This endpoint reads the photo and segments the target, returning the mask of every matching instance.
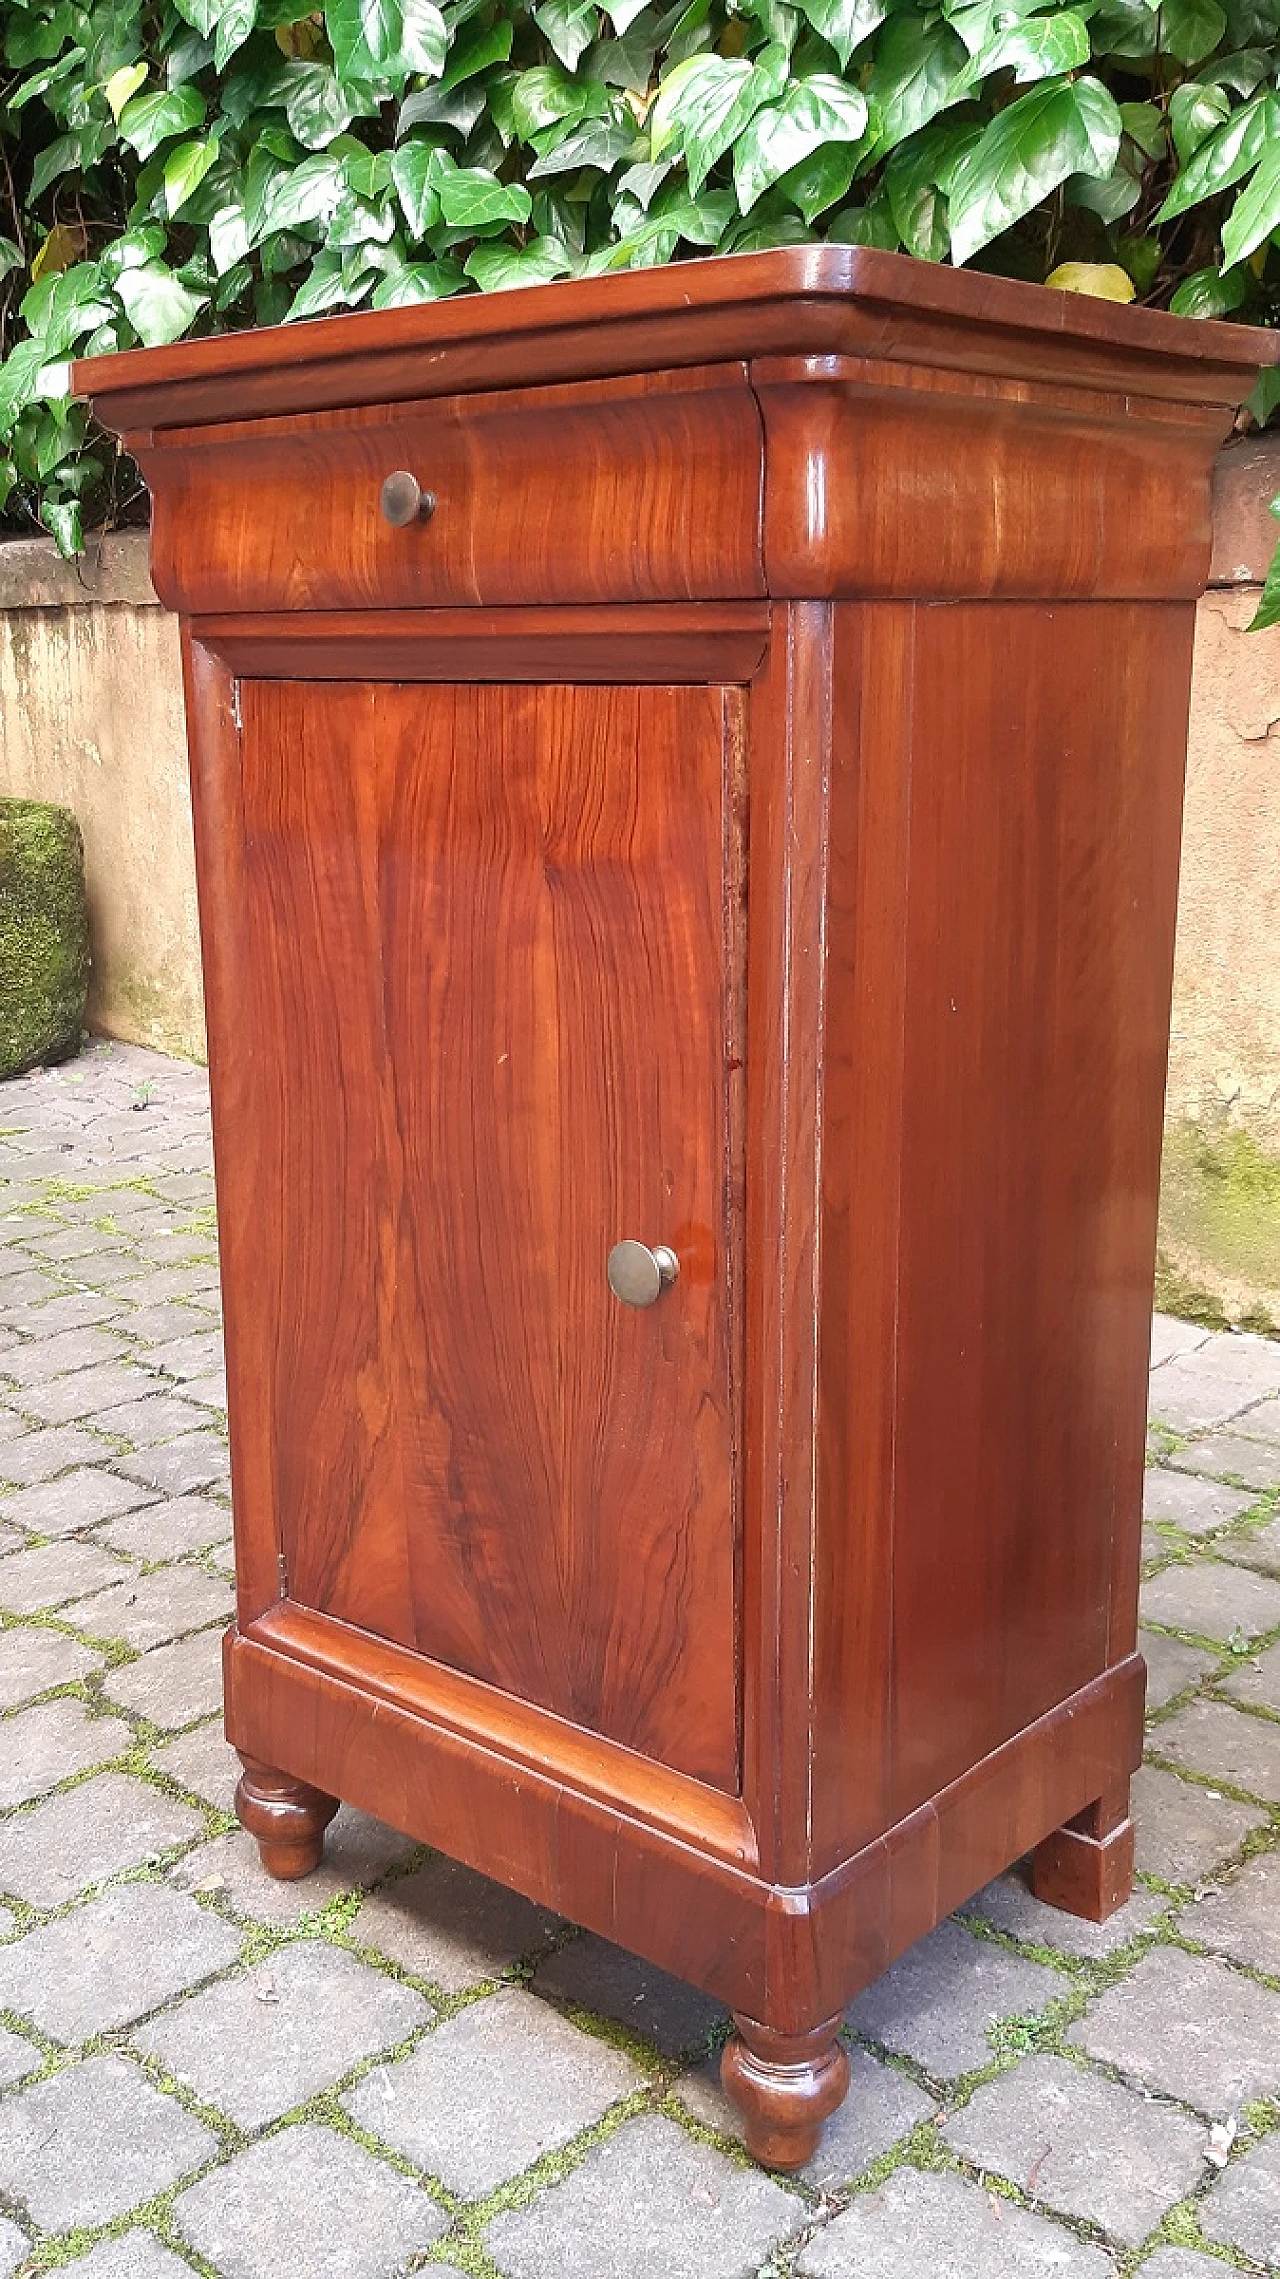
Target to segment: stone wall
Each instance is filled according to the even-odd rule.
[[[147,535],[137,531],[94,543],[82,564],[63,564],[48,540],[0,543],[0,793],[58,801],[74,809],[84,834],[93,963],[87,1017],[95,1030],[194,1058],[204,1057],[204,1030],[182,689],[176,624],[156,604],[147,572]]]

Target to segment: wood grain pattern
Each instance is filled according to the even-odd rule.
[[[239,1211],[259,1290],[251,1431],[267,1438],[277,1530],[294,1599],[468,1672],[697,1776],[736,1788],[735,1497],[725,1265],[731,1189],[720,1073],[726,1052],[724,711],[719,691],[374,688],[243,683],[244,954],[253,992],[237,1011],[259,1075]],[[624,1235],[676,1248],[681,1280],[651,1312],[620,1307],[604,1281],[608,1249]]]
[[[1234,402],[1280,341],[830,246],[772,253],[128,356],[77,375],[141,450],[155,486],[159,582],[183,608],[228,1344],[238,1615],[227,1646],[227,1730],[247,1762],[240,1810],[279,1872],[314,1858],[330,1799],[345,1798],[703,1985],[736,2013],[725,2078],[765,2159],[801,2161],[843,2084],[835,2024],[853,1993],[1027,1849],[1046,1897],[1094,1917],[1122,1901],[1133,1869],[1127,1781],[1140,1756],[1144,1673],[1135,1638],[1144,1406],[1193,595],[1205,570],[1209,455]],[[681,1275],[649,1312],[627,1312],[606,1293],[605,1257],[622,1235],[676,1248]],[[408,460],[441,488],[441,522],[385,534],[373,518],[380,475]]]
[[[138,454],[153,492],[152,577],[161,598],[192,613],[407,609],[439,604],[567,603],[747,597],[764,593],[760,553],[762,450],[759,413],[742,364],[558,388],[522,390],[166,433]],[[430,520],[393,528],[380,509],[382,480],[398,468],[412,472],[437,501]],[[679,485],[669,481],[674,464],[686,469]]]

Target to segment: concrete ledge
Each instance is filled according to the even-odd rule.
[[[1280,493],[1280,435],[1269,433],[1229,443],[1221,453],[1215,466],[1213,496],[1213,546],[1209,578],[1210,586],[1261,585],[1280,537],[1280,524],[1268,511],[1270,501]]]
[[[135,607],[160,607],[149,575],[149,533],[142,529],[91,537],[86,554],[77,561],[66,561],[59,555],[51,537],[18,538],[0,542],[0,611],[66,608],[94,604],[123,604]]]

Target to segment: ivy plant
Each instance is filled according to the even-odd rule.
[[[1270,325],[1280,303],[1280,0],[673,0],[335,0],[306,11],[301,0],[0,0],[4,71],[0,143],[1,237],[0,506],[11,528],[43,526],[71,553],[86,527],[128,514],[137,480],[66,393],[69,358],[358,307],[377,308],[825,237],[1207,315]],[[1261,422],[1279,391],[1270,381],[1252,407]]]

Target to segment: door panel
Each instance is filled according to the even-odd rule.
[[[272,1478],[291,1598],[418,1650],[730,1790],[737,1785],[736,1532],[730,1238],[736,1178],[725,1093],[735,990],[726,917],[737,867],[727,783],[737,695],[710,689],[256,683],[241,685],[244,849],[252,1002],[242,1009],[257,1073],[251,1245],[260,1265],[251,1371],[263,1393],[232,1429],[261,1438],[245,1477]],[[621,1306],[605,1283],[608,1249],[625,1235],[677,1249],[680,1279],[647,1311]]]

